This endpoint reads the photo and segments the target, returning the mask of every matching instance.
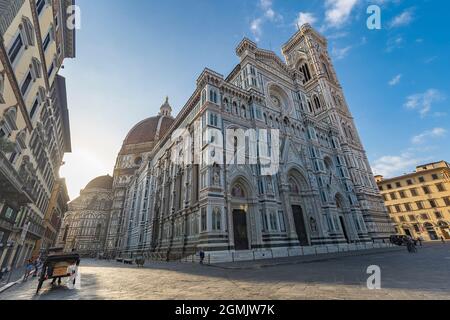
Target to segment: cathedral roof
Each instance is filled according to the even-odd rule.
[[[165,103],[161,107],[161,111],[158,116],[148,118],[140,122],[133,127],[128,134],[124,141],[123,146],[127,146],[132,145],[152,142],[156,142],[165,134],[172,124],[173,124],[174,120],[171,114],[172,109],[168,101],[167,97]]]
[[[113,183],[113,179],[111,176],[107,175],[105,176],[101,176],[94,179],[88,183],[84,190],[84,191],[92,189],[105,189],[109,190],[112,189]]]

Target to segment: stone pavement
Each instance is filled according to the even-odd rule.
[[[20,282],[23,278],[24,277],[25,267],[23,267],[12,270],[11,274],[7,274],[3,275],[2,280],[0,280],[0,293],[6,290]]]
[[[19,284],[0,295],[0,300],[44,300],[81,299],[85,300],[120,299],[128,300],[173,299],[203,299],[212,300],[235,299],[263,300],[292,299],[361,299],[365,300],[378,299],[450,299],[450,244],[427,244],[416,254],[409,254],[405,249],[344,257],[334,256],[318,261],[294,261],[283,264],[262,267],[255,261],[253,267],[248,265],[243,269],[231,269],[189,264],[148,262],[144,269],[108,261],[83,260],[81,267],[81,281],[82,285],[80,290],[69,290],[63,287],[52,288],[49,283],[45,283],[40,295],[34,295],[37,285],[36,281]],[[381,269],[381,290],[367,290],[366,281],[369,276],[366,272],[369,265],[378,265]]]

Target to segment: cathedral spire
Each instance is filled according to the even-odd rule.
[[[172,108],[171,107],[169,103],[169,98],[167,95],[166,98],[165,103],[161,106],[160,111],[160,115],[162,116],[166,116],[171,117]]]

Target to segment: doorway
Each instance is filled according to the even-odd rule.
[[[302,207],[297,205],[293,205],[295,206],[292,206],[292,210],[295,224],[295,226],[299,241],[301,246],[309,246],[309,242],[307,234],[305,222]]]
[[[430,240],[437,240],[439,239],[437,234],[432,224],[426,223],[425,226],[426,229],[430,238]]]
[[[412,235],[409,229],[403,229],[406,235],[412,238]]]
[[[342,230],[345,238],[348,244],[350,242],[349,239],[350,241],[345,224],[345,221],[343,216],[339,216],[339,218]]]
[[[246,211],[242,210],[233,210],[233,222],[234,236],[234,240],[235,250],[249,250],[249,244],[247,226],[247,215]]]

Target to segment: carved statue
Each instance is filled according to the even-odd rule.
[[[310,219],[310,227],[312,232],[317,232],[317,224],[316,220],[312,217]]]

